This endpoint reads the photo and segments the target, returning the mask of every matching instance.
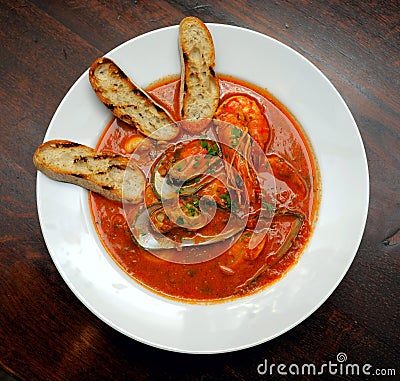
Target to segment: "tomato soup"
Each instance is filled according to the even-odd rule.
[[[256,101],[269,123],[270,135],[264,151],[277,164],[276,179],[275,209],[283,212],[274,214],[261,250],[256,251],[246,250],[251,232],[246,229],[234,245],[216,257],[201,263],[174,263],[158,257],[139,246],[132,237],[132,233],[126,221],[122,203],[114,202],[93,193],[88,194],[93,219],[98,235],[108,253],[120,267],[124,271],[138,283],[160,295],[187,302],[217,302],[248,295],[263,289],[283,277],[297,261],[310,239],[317,212],[319,200],[319,180],[317,166],[309,143],[301,128],[295,119],[284,106],[267,92],[248,84],[226,76],[220,76],[221,102],[233,95],[242,94]],[[105,129],[97,145],[97,150],[108,150],[128,156],[127,141],[140,133],[120,120],[113,119]],[[179,79],[170,79],[151,86],[147,91],[169,110],[178,121],[178,111],[177,98],[179,87]],[[207,251],[220,250],[218,243],[205,246]],[[288,239],[296,222],[298,227],[294,236]]]

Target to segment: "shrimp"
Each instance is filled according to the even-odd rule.
[[[263,154],[269,140],[270,131],[268,122],[265,116],[256,101],[247,96],[241,95],[235,95],[227,99],[220,105],[215,114],[214,119],[224,122],[224,124],[217,123],[217,133],[221,143],[221,149],[224,157],[227,161],[226,169],[229,187],[237,191],[239,195],[239,203],[242,198],[241,194],[244,189],[247,193],[250,207],[247,228],[253,228],[256,224],[261,206],[261,188],[254,169],[254,165],[257,165],[258,156],[255,152],[254,141],[259,145],[258,154]],[[239,176],[233,173],[231,167],[235,168]]]
[[[252,138],[259,144],[259,145],[264,153],[270,137],[270,129],[268,121],[257,102],[248,96],[242,95],[235,95],[226,99],[218,108],[215,114],[214,118],[235,126],[245,133],[249,133]]]

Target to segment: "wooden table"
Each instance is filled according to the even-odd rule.
[[[276,372],[271,376],[258,374],[256,367],[265,360],[279,364],[320,364],[335,361],[338,352],[344,352],[352,363],[373,365],[373,369],[395,369],[399,375],[399,348],[400,160],[400,53],[400,3],[396,0],[379,2],[347,1],[218,1],[86,1],[0,0],[0,76],[1,80],[0,177],[1,225],[0,236],[0,366],[10,374],[24,380],[196,380],[252,380],[282,377]],[[81,304],[61,278],[53,263],[43,240],[37,216],[35,187],[36,171],[32,163],[33,152],[42,141],[52,116],[69,87],[95,59],[128,39],[157,28],[176,24],[187,15],[197,16],[206,22],[226,23],[253,29],[273,37],[297,50],[323,71],[341,93],[352,112],[360,130],[368,157],[371,185],[369,216],[360,248],[348,273],[329,299],[307,320],[278,338],[247,350],[221,355],[187,355],[155,349],[128,338],[106,325]]]

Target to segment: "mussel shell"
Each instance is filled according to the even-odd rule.
[[[170,249],[178,247],[174,242],[169,239],[164,235],[155,231],[152,227],[151,222],[149,218],[149,213],[152,213],[152,211],[159,208],[159,204],[154,204],[153,206],[140,208],[137,214],[133,225],[131,225],[131,231],[134,238],[137,243],[142,247],[149,250],[166,249]],[[127,222],[131,224],[131,220]]]
[[[188,141],[170,148],[161,155],[151,169],[151,176],[150,180],[155,195],[161,200],[169,199],[176,197],[176,194],[183,195],[193,195],[224,172],[224,165],[223,160],[219,157],[220,151],[216,152],[219,154],[212,155],[196,152],[191,155],[187,155],[180,159],[181,153],[194,141]],[[165,172],[165,168],[161,171],[159,170],[166,165],[168,169],[166,174],[160,172]],[[213,141],[203,140],[210,144],[218,144]],[[202,142],[198,139],[196,141]]]
[[[150,216],[158,211],[163,207],[162,203],[158,203],[150,206],[141,208],[136,215],[134,223],[128,221],[131,225],[131,231],[136,242],[143,248],[149,250],[176,249],[193,246],[214,244],[234,237],[245,229],[245,224],[237,215],[217,206],[217,213],[228,221],[224,228],[221,232],[216,232],[212,221],[204,227],[194,231],[177,227],[179,229],[179,240],[173,240],[173,234],[162,234],[155,229],[151,221]]]
[[[180,197],[175,199],[167,200],[159,204],[159,208],[153,207],[151,212],[149,214],[150,219],[155,229],[162,233],[166,233],[176,227],[181,226],[190,231],[197,230],[209,223],[215,214],[216,205],[212,200],[205,198],[200,199],[195,196],[189,196],[185,197]]]
[[[150,179],[153,191],[157,198],[160,200],[172,199],[178,194],[184,196],[188,195],[192,195],[196,193],[205,186],[214,180],[214,176],[206,175],[195,176],[189,179],[184,182],[180,182],[175,179],[171,179],[169,176],[163,177],[157,170],[157,166],[155,166]]]

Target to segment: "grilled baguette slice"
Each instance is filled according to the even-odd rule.
[[[179,37],[179,46],[181,62],[180,106],[181,119],[197,120],[207,118],[211,119],[218,106],[220,91],[219,83],[215,73],[215,55],[214,46],[211,34],[206,26],[202,21],[195,17],[186,17],[180,22]]]
[[[168,111],[159,104],[148,94],[135,83],[109,58],[104,57],[96,60],[91,66],[89,70],[89,81],[96,94],[103,104],[111,110],[115,116],[130,125],[137,128],[140,132],[157,140],[171,140],[177,136],[179,132],[179,126],[175,124],[175,121]]]
[[[53,180],[74,184],[97,193],[109,199],[116,201],[122,201],[122,199],[135,203],[140,202],[143,198],[143,191],[145,187],[145,178],[142,172],[131,163],[129,163],[129,159],[118,154],[102,152],[97,152],[90,147],[66,140],[51,140],[39,146],[34,155],[33,161],[37,169]]]

